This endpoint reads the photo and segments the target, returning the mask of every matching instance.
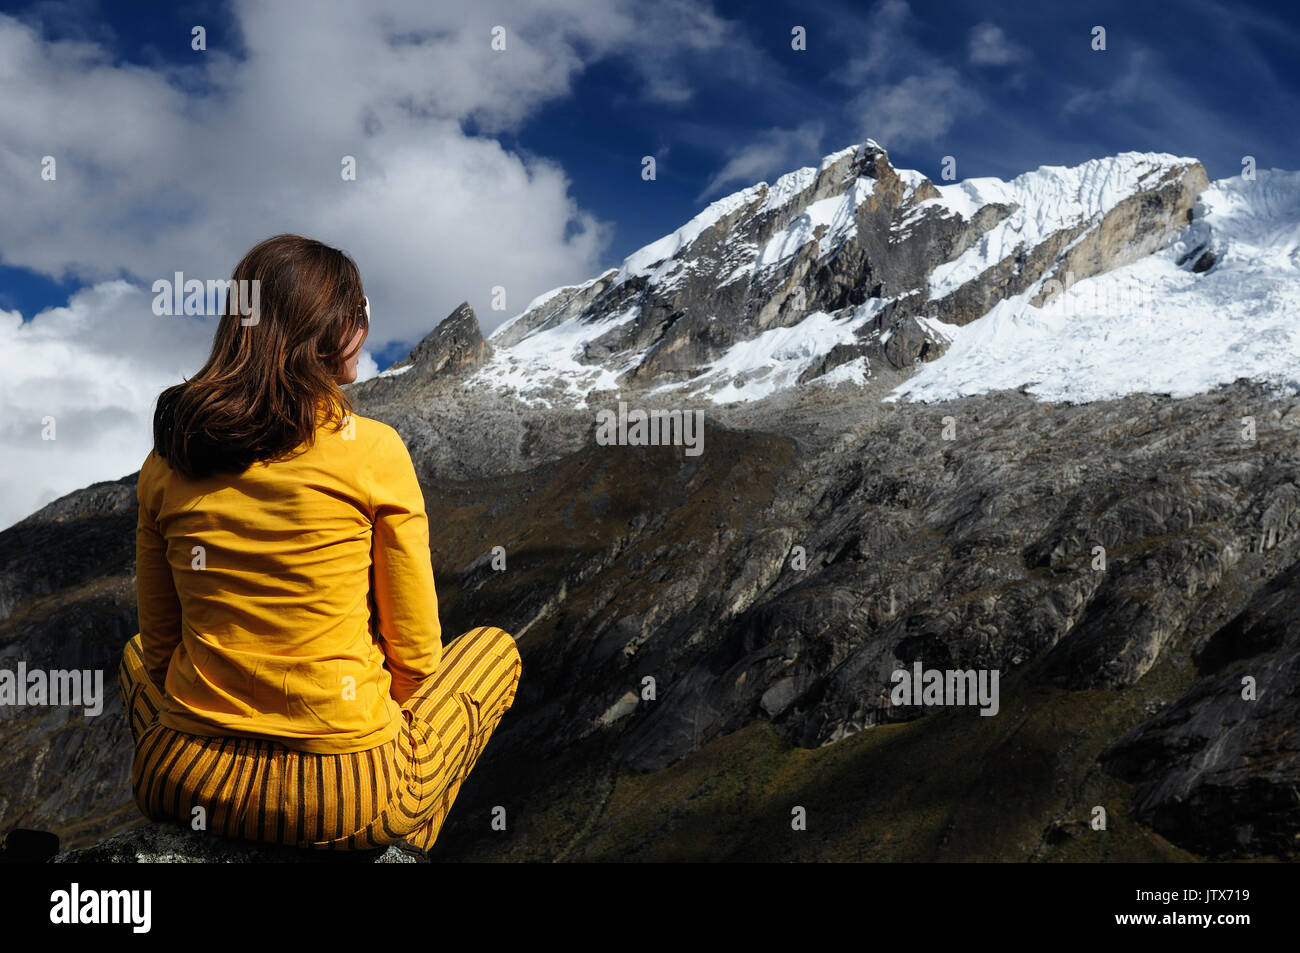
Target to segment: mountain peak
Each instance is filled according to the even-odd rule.
[[[483,338],[477,317],[469,302],[464,301],[413,349],[407,357],[388,368],[381,376],[389,376],[414,371],[418,377],[426,378],[443,373],[457,373],[469,371],[479,366],[492,355],[492,348]]]
[[[1209,182],[1197,160],[1161,154],[1127,153],[1070,168],[1045,166],[1009,181],[978,179],[939,186],[915,170],[895,169],[884,147],[869,139],[824,156],[820,162],[720,197],[676,230],[630,254],[619,267],[579,285],[562,287],[537,298],[489,337],[498,355],[481,368],[472,382],[549,402],[557,394],[579,405],[601,391],[642,390],[724,402],[755,399],[812,381],[865,383],[871,377],[894,387],[913,366],[941,358],[956,329],[975,321],[1006,297],[1027,294],[1036,306],[1054,295],[1053,277],[1085,278],[1153,252],[1186,228],[1197,195]]]
[[[1261,312],[1224,326],[1209,350],[1188,349],[1169,339],[1174,325],[1218,326],[1226,307],[1217,288],[1244,279],[1247,257],[1224,245],[1261,234],[1278,247],[1276,256],[1250,238],[1251,254],[1285,260],[1300,217],[1297,183],[1283,172],[1213,190],[1199,160],[1163,153],[1127,152],[1067,167],[1045,165],[1008,180],[982,177],[938,185],[918,171],[895,168],[879,143],[867,140],[826,155],[820,162],[720,197],[676,230],[632,253],[616,268],[538,296],[483,341],[467,304],[384,377],[418,366],[464,370],[466,386],[510,393],[527,403],[580,407],[621,394],[676,401],[744,402],[811,385],[870,387],[882,397],[924,399],[978,392],[986,386],[1035,387],[1060,399],[1129,393],[1151,379],[1128,355],[1164,353],[1163,363],[1203,387],[1242,367],[1248,376],[1275,371],[1284,351],[1242,362],[1258,349],[1251,328],[1273,321]],[[1297,298],[1294,267],[1246,276],[1265,301]],[[1127,342],[1108,364],[1065,359],[1056,349],[1067,338],[1081,354],[1113,341]],[[1177,288],[1191,297],[1156,322],[1151,287]],[[1110,287],[1100,309],[1082,293]],[[1129,286],[1113,288],[1121,274]],[[1202,274],[1210,281],[1185,285]]]

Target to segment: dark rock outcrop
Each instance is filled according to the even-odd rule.
[[[409,367],[406,373],[417,378],[427,379],[436,375],[464,373],[477,367],[492,354],[492,348],[483,338],[477,317],[468,302],[463,302],[412,350],[406,358],[393,364],[387,371],[394,371]]]
[[[1207,639],[1196,655],[1198,679],[1183,697],[1117,741],[1102,757],[1107,770],[1137,784],[1133,804],[1138,817],[1169,838],[1214,858],[1229,858],[1243,853],[1292,856],[1300,843],[1300,631],[1300,562],[1295,562],[1256,592],[1244,609]]]

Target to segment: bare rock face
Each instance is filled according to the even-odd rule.
[[[791,327],[818,312],[846,315],[873,298],[891,308],[916,295],[934,262],[972,243],[982,226],[997,217],[993,211],[968,222],[956,217],[925,213],[903,238],[898,224],[939,193],[925,177],[910,173],[905,180],[891,166],[886,152],[872,142],[829,158],[815,174],[754,189],[681,248],[657,264],[653,276],[607,274],[580,294],[554,297],[536,310],[544,319],[529,313],[503,333],[503,344],[569,320],[593,323],[632,307],[637,317],[593,341],[585,359],[605,363],[635,361],[623,379],[630,388],[688,379],[737,344],[774,328]],[[907,329],[929,340],[925,355],[901,345],[912,337],[905,332],[887,357],[895,368],[938,357],[947,341],[912,323]],[[813,207],[838,202],[850,219],[832,227],[819,223],[801,244],[800,222],[824,214]],[[864,330],[861,345],[851,355],[884,358],[878,323]],[[808,381],[850,359],[846,349],[800,378]]]
[[[123,557],[134,553],[134,526],[136,503],[136,480],[134,474],[121,480],[98,483],[55,501],[6,530],[11,546],[8,557],[0,561],[0,620],[8,619],[20,602],[94,579],[103,567],[120,562]],[[70,561],[65,554],[75,550],[79,557]]]
[[[483,339],[477,317],[468,302],[463,302],[411,351],[408,357],[392,365],[388,370],[393,371],[409,367],[408,373],[416,379],[427,379],[436,375],[461,373],[476,368],[492,354],[492,347]]]
[[[1107,771],[1138,784],[1133,801],[1137,816],[1167,837],[1218,859],[1250,854],[1293,856],[1300,841],[1300,610],[1300,562],[1295,562],[1257,591],[1245,608],[1217,631],[1197,651],[1198,677],[1186,695],[1117,741],[1102,757]]]
[[[1197,197],[1209,184],[1207,174],[1201,163],[1187,163],[1153,171],[1144,190],[1121,201],[1108,211],[1094,227],[1088,228],[1060,256],[1051,268],[1050,275],[1058,280],[1048,284],[1030,303],[1040,305],[1067,287],[1069,282],[1097,275],[1133,262],[1167,245],[1183,231],[1192,220]]]
[[[883,330],[879,336],[879,347],[885,359],[895,368],[902,370],[923,362],[931,361],[942,355],[947,345],[947,339],[935,334],[929,327],[918,322],[913,315],[901,314],[886,323],[882,321]]]
[[[99,483],[58,499],[0,534],[0,669],[14,674],[21,663],[28,669],[98,671],[102,679],[102,711],[87,715],[85,707],[0,704],[0,831],[14,827],[51,828],[51,818],[93,818],[91,829],[96,833],[128,822],[139,813],[130,799],[130,760],[120,755],[132,745],[116,681],[123,646],[137,631],[134,585],[134,550],[137,474],[120,480]]]

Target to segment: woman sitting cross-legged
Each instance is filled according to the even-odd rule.
[[[355,414],[338,385],[351,382],[369,323],[369,307],[356,266],[343,252],[306,238],[281,234],[254,247],[236,267],[208,361],[195,377],[162,392],[154,416],[154,446],[139,472],[136,564],[139,632],[125,647],[119,679],[135,745],[132,779],[135,802],[150,819],[177,819],[193,829],[251,841],[327,849],[369,849],[395,843],[426,851],[434,842],[461,786],[515,696],[522,665],[513,637],[495,626],[476,627],[442,646],[423,495],[409,453],[392,427]]]

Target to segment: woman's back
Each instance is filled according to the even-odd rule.
[[[145,663],[167,695],[160,723],[193,734],[268,737],[305,752],[332,753],[363,750],[392,740],[400,726],[399,707],[420,681],[438,671],[441,639],[423,499],[407,449],[391,426],[354,415],[339,431],[320,427],[311,446],[281,460],[254,464],[242,473],[188,480],[151,452],[140,472],[138,548],[139,599]]]
[[[261,241],[236,264],[208,360],[194,377],[161,392],[154,413],[154,447],[139,473],[136,554],[138,633],[124,646],[118,681],[133,740],[132,792],[142,814],[225,836],[323,849],[366,849],[403,841],[420,851],[431,847],[461,787],[515,696],[523,662],[512,635],[496,626],[475,626],[442,646],[423,495],[407,448],[391,426],[354,414],[342,386],[353,381],[370,325],[370,306],[356,264],[346,254],[312,239],[286,234]]]

